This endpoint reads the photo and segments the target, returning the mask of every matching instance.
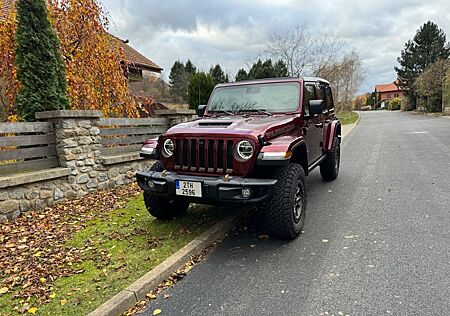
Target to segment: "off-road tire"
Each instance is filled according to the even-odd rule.
[[[186,212],[189,206],[189,202],[188,202],[174,198],[172,199],[166,199],[162,197],[157,196],[153,196],[150,192],[144,190],[144,201],[147,209],[150,214],[158,219],[162,219],[166,220],[181,216]],[[149,170],[152,171],[163,172],[164,168],[161,162],[157,161]]]
[[[320,173],[322,177],[325,181],[331,181],[337,178],[339,172],[340,162],[340,139],[337,137],[335,137],[333,143],[332,149],[330,153],[328,153],[325,159],[320,166]]]
[[[275,179],[278,180],[273,191],[273,194],[270,200],[263,204],[260,208],[264,217],[265,224],[271,234],[278,237],[289,239],[293,239],[299,235],[302,231],[305,220],[307,202],[306,197],[306,183],[304,170],[300,164],[290,163],[289,165],[279,168],[276,173]],[[295,216],[294,208],[297,202],[296,199],[297,193],[301,194],[301,211],[300,216]]]

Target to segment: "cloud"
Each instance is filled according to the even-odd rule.
[[[230,75],[234,75],[239,68],[243,67],[261,51],[270,35],[277,31],[283,31],[294,25],[304,25],[313,32],[320,32],[335,35],[346,41],[346,49],[359,51],[366,69],[367,77],[360,91],[371,91],[375,84],[393,81],[395,77],[394,65],[406,41],[414,36],[417,29],[428,20],[432,20],[450,36],[450,3],[446,0],[423,1],[419,0],[376,1],[339,0],[335,1],[276,0],[209,0],[168,0],[164,1],[148,0],[103,0],[103,4],[110,16],[112,33],[129,40],[131,45],[165,69],[164,76],[167,77],[173,62],[178,59],[183,60],[191,59],[198,68],[206,70],[213,64],[220,63]]]

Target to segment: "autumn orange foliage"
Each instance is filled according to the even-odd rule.
[[[65,63],[68,92],[72,109],[85,109],[102,110],[105,116],[112,117],[122,116],[133,117],[139,116],[135,100],[128,90],[125,70],[127,66],[123,64],[124,56],[119,42],[107,33],[109,23],[107,17],[98,0],[48,0],[49,17],[60,41],[62,55]],[[4,21],[0,21],[0,75],[6,88],[4,92],[8,100],[9,106],[2,102],[3,107],[9,115],[15,114],[13,104],[18,85],[15,75],[14,52],[15,14],[11,13]]]

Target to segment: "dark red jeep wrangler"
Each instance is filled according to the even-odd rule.
[[[232,205],[257,205],[263,212],[267,226],[272,234],[286,238],[294,238],[301,232],[305,219],[307,198],[305,178],[317,165],[324,180],[334,180],[339,172],[341,126],[335,115],[332,92],[329,82],[319,78],[282,78],[222,84],[215,87],[207,105],[199,106],[198,113],[201,119],[176,125],[156,139],[146,140],[141,152],[142,156],[158,160],[148,172],[137,172],[137,180],[144,193],[145,203],[151,215],[163,219],[170,219],[186,211],[190,202],[209,204]]]

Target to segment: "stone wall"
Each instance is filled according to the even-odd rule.
[[[149,169],[153,162],[148,160],[141,159],[137,153],[123,154],[119,157],[102,157],[102,148],[99,124],[102,114],[98,111],[49,111],[35,114],[37,119],[52,122],[55,128],[57,154],[59,162],[59,168],[16,174],[6,177],[0,177],[0,220],[8,219],[16,217],[23,212],[34,209],[40,209],[75,198],[80,198],[91,192],[115,188],[135,181],[135,171]],[[179,121],[175,117],[173,121]],[[192,117],[192,113],[188,114]]]
[[[81,197],[89,193],[99,190],[111,189],[134,182],[136,171],[149,169],[153,162],[148,160],[142,160],[133,162],[102,167],[98,170],[86,171],[77,175],[71,175],[59,178],[28,183],[23,185],[4,188],[0,189],[0,220],[13,218],[28,210],[42,209],[48,206],[52,206],[56,203],[62,203],[72,199]]]

